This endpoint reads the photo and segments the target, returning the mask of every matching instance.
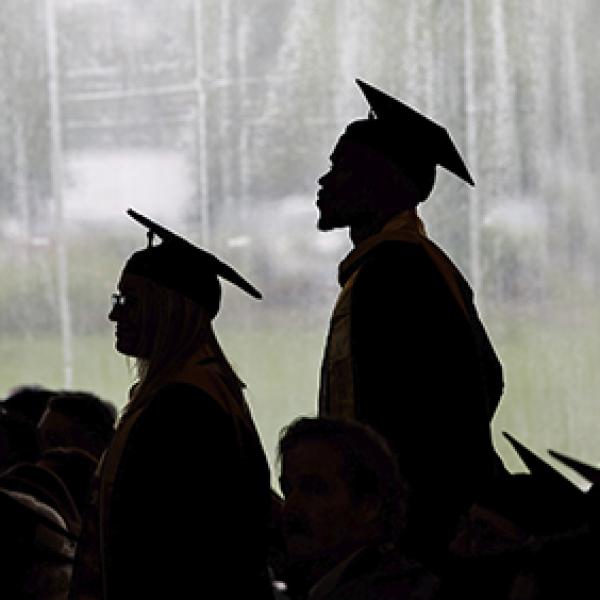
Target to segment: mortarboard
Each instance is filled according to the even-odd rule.
[[[569,480],[517,440],[509,433],[503,431],[503,436],[508,440],[528,469],[531,475],[534,477],[543,485],[568,495],[573,495],[577,496],[583,494],[581,490]]]
[[[230,266],[225,263],[209,252],[200,248],[178,235],[134,210],[128,209],[127,214],[148,229],[148,247],[134,253],[125,265],[124,271],[145,277],[165,287],[183,294],[206,308],[214,318],[220,306],[221,291],[219,277],[227,280],[255,298],[262,298],[261,293]],[[152,244],[155,235],[163,241],[157,245]]]
[[[594,485],[600,484],[600,469],[585,463],[559,452],[552,450],[548,450],[548,452],[551,456],[559,461],[573,470],[586,480]]]
[[[471,185],[475,185],[466,166],[446,129],[407,105],[357,78],[356,82],[370,106],[370,119],[350,123],[346,133],[384,153],[410,176],[422,177],[419,170],[426,169],[433,171],[439,164]]]
[[[517,494],[516,500],[523,506],[516,510],[525,524],[537,532],[549,532],[576,527],[586,518],[587,513],[586,494],[578,487],[508,433],[503,431],[504,437],[508,440],[528,469],[529,475],[520,474],[512,476],[517,484],[514,490]]]

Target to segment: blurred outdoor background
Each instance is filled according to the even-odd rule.
[[[553,447],[593,463],[600,461],[600,204],[600,114],[600,3],[596,0],[76,0],[3,0],[0,24],[0,395],[23,383],[86,389],[123,406],[132,377],[124,358],[113,350],[113,328],[106,317],[122,264],[132,250],[145,246],[145,232],[123,212],[131,206],[219,254],[246,275],[265,295],[260,304],[224,283],[224,304],[216,323],[217,334],[248,389],[248,396],[268,453],[272,456],[279,429],[297,415],[315,412],[320,361],[330,312],[337,293],[336,265],[349,248],[346,232],[321,234],[316,231],[315,180],[327,169],[329,152],[347,121],[366,116],[366,105],[354,81],[357,76],[401,99],[447,126],[478,185],[472,190],[440,168],[435,192],[421,211],[432,238],[447,250],[471,281],[483,319],[505,367],[506,392],[494,424],[497,447],[512,470],[521,466],[500,434],[506,429],[539,453]]]

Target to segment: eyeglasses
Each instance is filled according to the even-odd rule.
[[[133,307],[137,303],[137,299],[131,296],[119,293],[112,293],[111,298],[112,308],[129,308]]]

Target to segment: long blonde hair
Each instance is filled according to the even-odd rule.
[[[156,392],[161,386],[170,381],[194,354],[203,346],[207,346],[218,361],[227,378],[240,392],[245,386],[232,368],[216,338],[209,313],[201,306],[185,296],[158,284],[144,277],[140,277],[140,294],[139,300],[140,322],[144,324],[140,342],[142,347],[146,349],[147,358],[136,358],[135,363],[138,380],[129,402],[125,409],[126,412],[140,399]]]

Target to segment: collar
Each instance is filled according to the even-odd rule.
[[[196,379],[199,368],[205,365],[218,362],[219,358],[217,354],[210,343],[204,342],[197,351],[193,354],[173,373],[165,380],[160,385],[170,382],[184,382]],[[136,396],[136,392],[141,384],[138,380],[130,387],[129,394],[129,402],[122,412],[121,419],[134,413],[146,406],[147,403],[157,389],[155,385],[152,389],[152,392],[142,391],[140,396]]]
[[[342,287],[360,264],[362,260],[371,250],[384,241],[404,241],[414,243],[421,243],[427,236],[424,224],[417,214],[416,209],[410,209],[399,213],[388,221],[378,233],[367,238],[358,244],[354,249],[349,252],[340,264],[338,268],[338,281]]]
[[[325,597],[333,590],[337,587],[339,582],[342,578],[348,566],[352,563],[354,559],[364,551],[365,546],[362,546],[340,562],[318,580],[309,591],[308,598],[310,600],[318,600]]]
[[[391,542],[382,542],[380,543],[370,543],[360,547],[342,560],[316,582],[310,590],[308,596],[308,600],[318,600],[328,597],[331,592],[336,589],[357,566],[363,564],[363,569],[365,561],[369,564],[375,561],[379,561],[381,557],[392,551],[397,547]]]

